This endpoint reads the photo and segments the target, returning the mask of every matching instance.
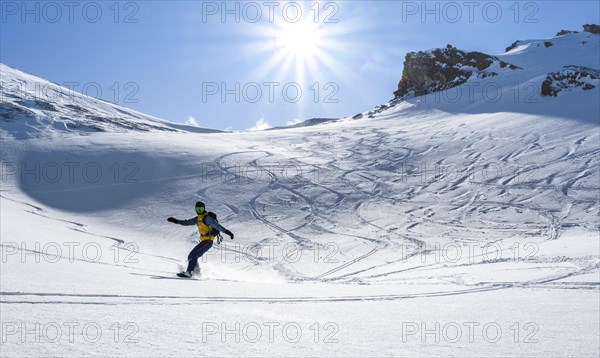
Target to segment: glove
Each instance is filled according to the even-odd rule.
[[[230,237],[230,239],[234,240],[232,239],[234,239],[234,235],[231,231],[227,230],[223,232]]]
[[[176,224],[180,221],[178,220],[173,217],[170,217],[166,220],[169,222],[176,223]]]

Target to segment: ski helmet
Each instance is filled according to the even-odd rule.
[[[200,213],[205,211],[205,204],[203,202],[199,201],[195,203],[195,209],[197,213]]]

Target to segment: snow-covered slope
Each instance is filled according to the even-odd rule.
[[[76,92],[72,90],[0,63],[0,128],[5,134],[19,138],[35,137],[54,133],[75,132],[82,133],[86,132],[143,131],[181,131],[201,133],[220,132],[216,130],[201,128],[170,122],[146,115],[127,108]]]
[[[9,135],[2,142],[2,190],[0,198],[2,266],[0,270],[3,356],[41,355],[316,356],[598,356],[600,344],[600,205],[600,129],[596,87],[588,90],[575,89],[550,97],[534,93],[541,105],[528,107],[528,103],[477,100],[459,103],[433,102],[437,93],[392,102],[358,117],[307,127],[248,133],[112,132],[82,136],[76,132],[21,140]],[[172,276],[196,242],[195,228],[171,225],[166,217],[191,218],[195,201],[202,199],[236,238],[212,249],[201,262],[202,280],[181,280]],[[543,83],[546,71],[556,71],[555,66],[540,66],[539,72],[502,79],[502,85],[527,78]],[[530,46],[500,56],[514,56],[512,62],[529,72],[526,56],[534,56]],[[594,54],[579,66],[592,67]],[[482,87],[490,78],[477,79]],[[461,86],[475,83],[473,77]]]

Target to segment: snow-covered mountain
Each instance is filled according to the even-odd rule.
[[[200,128],[162,120],[109,102],[82,94],[78,92],[0,63],[0,115],[1,127],[6,134],[19,138],[26,138],[55,133],[59,135],[65,132],[105,132],[128,131],[157,131],[209,133],[220,131],[211,129]]]
[[[559,33],[556,37],[539,40],[517,41],[508,47],[505,54],[493,56],[477,52],[468,52],[459,50],[449,45],[445,49],[441,49],[407,54],[402,78],[395,93],[396,98],[403,99],[415,96],[419,96],[459,86],[471,80],[478,81],[482,88],[495,85],[503,89],[502,84],[522,85],[526,83],[534,85],[541,89],[546,81],[550,81],[554,75],[568,68],[579,72],[578,78],[586,82],[587,86],[571,81],[564,81],[564,90],[579,88],[589,90],[597,87],[599,82],[597,57],[599,38],[596,27],[589,27],[583,33],[573,32]],[[542,90],[533,92],[537,95],[550,95]]]
[[[405,58],[403,75],[394,94],[394,99],[367,112],[357,114],[355,118],[374,115],[402,103],[410,102],[422,109],[432,109],[455,113],[488,113],[507,112],[557,116],[595,123],[599,122],[598,94],[600,83],[599,65],[600,39],[597,25],[586,25],[583,32],[561,31],[556,36],[544,39],[515,41],[504,54],[492,55],[461,50],[449,45],[444,48],[408,53]]]
[[[52,127],[48,112],[69,113],[69,123],[87,119],[60,102],[45,109],[12,95],[1,103],[11,105],[2,120],[0,214],[2,355],[253,356],[491,356],[598,356],[600,348],[600,183],[599,87],[594,75],[600,66],[598,35],[583,31],[535,41],[520,41],[503,55],[473,55],[453,47],[409,55],[409,59],[438,66],[452,59],[457,78],[445,77],[417,90],[410,76],[429,77],[426,67],[406,72],[400,85],[408,91],[384,105],[352,117],[294,128],[242,133],[194,133],[173,130],[171,124],[132,113],[126,120],[167,130],[115,130],[117,123],[100,133]],[[191,218],[196,200],[202,200],[236,236],[215,247],[201,260],[202,280],[180,280],[173,275],[197,241],[196,227],[174,226],[166,217]],[[78,101],[84,112],[117,113],[114,105]],[[3,66],[9,79],[40,81]],[[17,108],[33,112],[24,120],[11,114]],[[553,94],[542,95],[543,83],[549,79]]]

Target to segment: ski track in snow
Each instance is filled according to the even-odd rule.
[[[0,303],[15,304],[92,304],[105,305],[128,304],[190,305],[201,303],[205,304],[226,302],[231,303],[253,302],[268,303],[284,303],[327,302],[372,301],[384,301],[426,297],[450,296],[501,289],[509,287],[509,285],[494,285],[494,287],[478,287],[453,291],[444,291],[416,294],[353,296],[315,297],[251,297],[245,296],[233,297],[211,296],[204,297],[188,296],[136,296],[93,294],[73,294],[18,292],[0,292],[4,299]],[[78,298],[82,301],[54,301],[22,300],[22,297]],[[108,299],[103,301],[83,301],[87,299]],[[15,297],[20,300],[6,300]],[[152,276],[158,278],[162,276]]]
[[[356,240],[366,245],[362,253],[315,274],[303,273],[289,265],[273,264],[272,268],[291,281],[321,281],[325,282],[380,279],[427,267],[428,270],[463,266],[464,262],[426,265],[395,270],[394,265],[405,263],[412,257],[427,254],[433,250],[428,243],[427,235],[418,230],[423,227],[437,228],[448,233],[448,228],[464,232],[480,231],[510,237],[519,232],[526,237],[542,235],[547,240],[559,240],[561,233],[562,222],[573,206],[594,202],[575,196],[569,195],[569,191],[588,192],[599,188],[575,184],[594,174],[588,168],[559,183],[540,187],[537,181],[513,184],[514,174],[481,181],[470,181],[469,173],[448,179],[438,173],[414,185],[406,185],[401,191],[402,200],[396,195],[390,196],[390,186],[399,185],[393,169],[405,163],[439,151],[444,152],[443,144],[414,147],[407,143],[398,149],[377,150],[377,148],[390,148],[390,143],[402,142],[404,135],[375,127],[371,129],[362,129],[356,142],[342,151],[342,159],[337,161],[325,159],[325,166],[336,164],[337,178],[333,185],[323,184],[305,177],[294,180],[283,180],[262,163],[282,161],[276,152],[263,149],[255,145],[243,150],[227,153],[216,157],[214,161],[222,175],[234,178],[240,174],[220,164],[231,162],[245,165],[267,175],[268,181],[261,183],[245,204],[223,202],[232,213],[221,218],[225,222],[246,211],[256,220],[271,228],[279,236],[285,237],[300,247],[312,247],[320,242],[308,232]],[[285,227],[276,220],[270,219],[271,213],[259,207],[264,197],[274,192],[286,193],[308,206],[297,226]],[[369,208],[363,208],[376,201],[378,206],[385,202],[392,206],[405,207],[403,228],[390,230],[364,217],[362,211],[368,212]],[[509,210],[531,212],[543,221],[524,225],[504,220],[478,218],[472,214],[485,215],[489,212]],[[580,135],[573,146],[557,158],[563,161],[584,160],[583,168],[589,167],[600,151],[580,148],[585,141]],[[72,225],[71,230],[124,244],[124,240],[88,232],[85,224],[46,215],[41,207],[25,202],[31,209],[29,213]],[[322,158],[326,148],[312,145],[310,151],[302,145],[302,156],[286,156],[286,162],[306,167],[305,158]],[[525,138],[531,146],[500,156],[499,161],[517,160],[533,148],[550,146],[542,141],[539,136]],[[563,196],[567,210],[563,213],[535,204],[536,199],[556,194]],[[332,230],[336,223],[330,220],[331,212],[341,212],[362,229],[358,230]],[[504,192],[514,190],[530,190],[529,196],[514,196],[504,201],[486,199],[485,192],[491,188]],[[381,253],[387,254],[402,245],[411,245],[418,250],[379,263],[368,260]],[[221,201],[220,197],[211,195],[212,191],[221,189],[223,182],[204,185],[196,191],[196,196],[210,202]],[[463,134],[457,131],[448,132],[443,126],[430,126],[437,129],[427,135],[431,139],[452,135],[447,143],[459,142]],[[470,158],[465,173],[480,159],[497,157],[497,148],[493,146],[486,150],[480,150],[475,158]],[[445,203],[421,199],[421,194],[432,190],[431,186],[439,186],[435,191],[437,196],[450,195]],[[352,139],[345,130],[337,141],[323,144],[328,147],[339,147],[343,141]],[[257,265],[265,264],[265,259],[244,250],[243,255]],[[319,196],[325,191],[335,198],[323,206],[319,201]],[[298,139],[296,143],[311,143],[314,133],[310,132]],[[562,278],[553,276],[536,280],[540,283],[548,283]],[[487,264],[480,254],[473,257],[479,266]],[[469,138],[469,143],[477,143],[485,140],[489,135],[481,135],[481,139]],[[568,275],[586,274],[585,267]],[[175,258],[152,255],[168,261],[177,262]],[[448,218],[440,217],[439,212],[452,213]],[[471,147],[471,145],[458,151],[459,156]],[[445,159],[435,161],[437,165],[445,164]],[[551,184],[557,177],[544,179]],[[467,193],[459,191],[468,185]],[[374,171],[358,167],[376,168]],[[383,165],[385,171],[377,170]],[[501,243],[501,238],[492,242]]]

